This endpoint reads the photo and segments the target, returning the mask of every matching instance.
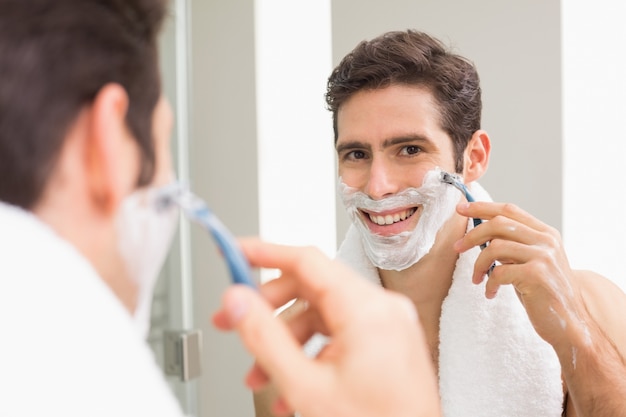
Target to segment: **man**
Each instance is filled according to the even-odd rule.
[[[358,46],[335,68],[328,81],[327,102],[332,113],[342,198],[353,224],[337,254],[371,281],[409,297],[416,307],[437,372],[444,416],[532,416],[587,415],[598,411],[598,388],[584,384],[600,361],[622,361],[626,351],[626,337],[622,331],[626,314],[626,296],[609,281],[588,271],[571,271],[558,232],[514,206],[491,203],[488,195],[477,182],[487,170],[491,146],[488,134],[480,127],[481,105],[479,78],[472,63],[446,49],[439,41],[421,32],[390,32]],[[465,186],[480,204],[454,209],[465,196],[442,178],[447,175]],[[273,393],[255,396],[258,416],[266,415]],[[605,339],[606,350],[593,353],[591,347]],[[490,220],[474,228],[468,218]]]
[[[167,8],[164,0],[0,0],[0,237],[3,270],[0,309],[3,346],[0,361],[3,394],[0,403],[0,415],[183,415],[177,401],[172,394],[144,339],[153,285],[165,255],[176,220],[175,212],[156,213],[147,203],[150,189],[172,181],[169,140],[173,114],[161,93],[157,54],[157,36]]]

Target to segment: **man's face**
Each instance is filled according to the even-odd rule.
[[[393,195],[410,187],[419,188],[422,184],[426,173],[437,167],[449,172],[454,172],[454,153],[451,138],[440,127],[438,110],[431,93],[423,88],[404,85],[392,85],[382,89],[360,91],[342,105],[337,113],[338,140],[336,144],[339,174],[343,183],[367,195],[374,200],[379,200]],[[423,210],[422,205],[401,207],[385,212],[360,211],[360,216],[372,233],[383,236],[390,236],[415,229]],[[390,216],[394,223],[388,224]]]

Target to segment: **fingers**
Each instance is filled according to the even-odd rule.
[[[529,247],[515,243],[505,242],[501,248],[493,249],[502,253],[508,253],[507,257],[501,257],[502,261],[494,265],[496,265],[487,276],[488,277],[485,288],[485,296],[490,299],[496,296],[500,286],[505,285],[513,285],[521,296],[526,296],[540,289],[554,291],[554,277],[558,277],[563,269],[553,261],[549,261],[547,255],[538,248]],[[480,284],[485,278],[485,269],[492,265],[494,256],[489,253],[490,246],[481,253],[476,261],[473,278],[474,284]]]
[[[268,303],[277,308],[284,305],[295,298],[298,298],[299,291],[298,290],[298,280],[290,279],[288,274],[282,273],[280,277],[272,280],[262,285],[259,290]]]
[[[503,216],[497,216],[486,222],[471,230],[461,239],[455,243],[454,248],[459,252],[463,252],[473,247],[492,242],[496,239],[518,242],[522,244],[529,245],[541,243],[545,240],[544,233],[516,220]]]
[[[541,252],[554,253],[560,253],[562,249],[560,234],[553,228],[539,221],[515,205],[486,202],[476,202],[469,204],[459,204],[457,210],[460,214],[482,218],[488,221],[471,230],[461,239],[454,244],[454,249],[459,252],[463,252],[473,247],[491,243],[483,251],[477,261],[473,278],[473,283],[480,283],[491,266],[496,261],[505,264],[519,264],[528,262],[532,260],[545,258]]]
[[[489,246],[482,251],[476,260],[472,278],[472,282],[476,284],[481,283],[485,276],[494,273],[490,271],[493,267],[494,263],[498,262],[501,264],[518,264],[527,262],[531,260],[536,252],[534,248],[515,242],[503,240],[497,240],[492,242]]]
[[[531,292],[530,288],[538,289],[538,282],[532,277],[535,273],[531,271],[533,264],[504,264],[495,267],[489,277],[485,286],[485,296],[490,299],[495,298],[500,287],[506,285],[513,285],[520,296],[527,296]]]
[[[510,271],[512,269],[512,265],[499,265],[494,268],[489,277],[485,286],[485,298],[492,299],[496,297],[498,292],[499,288],[504,285],[511,284],[513,281],[513,277]]]
[[[291,387],[289,392],[293,395],[306,395],[298,392],[298,387],[304,387],[303,383],[293,386],[292,382],[304,375],[311,375],[314,379],[318,372],[302,351],[300,344],[292,335],[283,320],[277,320],[274,314],[274,310],[262,299],[258,293],[238,284],[227,289],[223,297],[222,308],[218,315],[222,328],[236,329],[239,333],[244,345],[251,354],[257,358],[259,369],[253,368],[247,379],[247,383],[253,388],[260,388],[267,380],[266,373],[275,383],[281,392],[285,387]]]
[[[309,309],[290,319],[287,324],[295,339],[301,344],[303,344],[311,338],[316,333],[320,333],[324,335],[329,335],[328,331],[321,318],[320,317],[319,312],[313,309]]]
[[[251,265],[259,267],[280,269],[282,273],[280,278],[267,284],[267,288],[263,290],[263,295],[269,297],[273,304],[279,304],[295,297],[302,298],[317,308],[330,332],[337,330],[346,324],[351,322],[351,318],[358,312],[363,300],[373,291],[380,290],[356,275],[352,269],[338,261],[332,261],[320,251],[314,248],[296,247],[272,244],[255,239],[241,239],[240,244]]]
[[[551,228],[525,211],[513,204],[507,203],[479,202],[463,203],[457,206],[457,212],[462,215],[468,217],[486,220],[490,220],[498,216],[502,216],[526,225],[538,231],[546,232]]]
[[[263,370],[256,362],[248,372],[246,376],[245,383],[247,387],[254,391],[258,391],[266,387],[270,380],[269,376]]]

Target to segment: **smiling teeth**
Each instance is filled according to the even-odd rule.
[[[382,216],[369,213],[368,214],[371,221],[379,225],[389,225],[406,219],[415,213],[416,208],[412,208],[392,215],[388,215]]]

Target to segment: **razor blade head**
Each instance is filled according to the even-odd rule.
[[[460,176],[455,174],[451,174],[443,171],[441,173],[441,181],[448,184],[452,185],[464,194],[466,198],[470,203],[475,201],[469,192],[468,188],[463,183]]]
[[[460,176],[456,174],[452,174],[444,171],[441,171],[441,181],[447,183],[451,185],[454,185],[455,183],[459,183],[461,182],[461,178]]]
[[[171,207],[178,204],[179,199],[180,199],[183,192],[183,189],[180,184],[174,183],[169,185],[162,187],[158,189],[156,194],[154,203],[158,211],[159,210],[167,210]]]
[[[465,188],[461,181],[459,176],[443,171],[441,173],[441,181],[445,183],[449,184],[457,188],[463,192],[465,193]]]
[[[181,208],[186,213],[195,213],[207,209],[206,204],[201,199],[191,192],[185,187],[179,183],[175,183],[168,186],[162,187],[158,192],[155,203],[158,210],[166,210],[175,205]]]

